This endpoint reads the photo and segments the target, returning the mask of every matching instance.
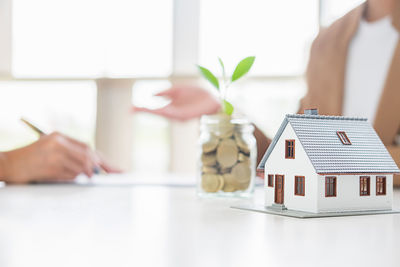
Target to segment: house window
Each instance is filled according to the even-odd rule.
[[[274,183],[273,181],[274,175],[269,174],[268,177],[268,185],[269,187],[273,187],[274,186],[273,182]]]
[[[386,177],[384,176],[377,176],[376,179],[376,195],[386,195]]]
[[[325,196],[328,197],[336,197],[336,193],[337,181],[336,177],[325,177]]]
[[[304,196],[305,194],[305,177],[303,176],[295,176],[295,195]]]
[[[295,140],[286,140],[285,154],[285,158],[288,159],[294,159],[295,157]]]
[[[351,145],[351,143],[345,132],[341,131],[338,131],[337,134],[339,138],[344,145]]]
[[[370,194],[370,177],[368,176],[363,176],[361,177],[360,178],[360,196],[369,196]]]

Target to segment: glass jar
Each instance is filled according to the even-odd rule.
[[[199,145],[200,146],[197,191],[200,196],[217,196],[240,197],[250,197],[253,193],[254,187],[257,153],[256,140],[254,136],[254,126],[250,124],[248,120],[241,118],[236,118],[223,114],[216,115],[206,115],[201,118],[201,131]]]

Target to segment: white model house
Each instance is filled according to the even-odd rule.
[[[265,175],[265,206],[278,210],[288,209],[315,213],[330,212],[380,210],[392,210],[393,182],[393,173],[399,173],[399,169],[388,152],[370,123],[366,119],[335,116],[319,116],[317,110],[305,110],[305,114],[297,115],[286,115],[285,119],[259,165],[259,169],[263,170]]]

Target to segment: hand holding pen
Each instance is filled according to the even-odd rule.
[[[91,177],[90,173],[98,174],[101,172],[100,159],[99,155],[96,154],[96,152],[92,151],[88,148],[86,144],[83,143],[68,137],[64,136],[64,138],[68,138],[70,142],[88,151],[92,154],[93,163],[95,164],[92,170],[92,172],[84,173],[89,177]],[[24,118],[19,119],[24,123],[41,137],[47,135],[45,132],[26,119]]]
[[[90,177],[94,174],[97,168],[101,168],[106,172],[119,172],[104,161],[99,154],[93,151],[85,144],[61,134],[57,133],[52,133],[47,135],[37,127],[30,123],[24,120],[27,125],[40,135],[40,139],[32,144],[22,148],[6,152],[0,153],[0,178],[6,182],[19,183],[23,183],[35,181],[61,181],[72,180],[78,175],[82,173]]]

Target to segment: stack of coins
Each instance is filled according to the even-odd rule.
[[[249,187],[251,178],[250,147],[243,139],[240,131],[236,130],[233,124],[232,125],[228,120],[219,125],[217,130],[210,134],[210,136],[207,141],[202,144],[201,165],[201,169],[202,173],[201,178],[201,187],[206,192],[217,192],[221,190],[225,192],[232,192],[240,190],[245,190]]]

